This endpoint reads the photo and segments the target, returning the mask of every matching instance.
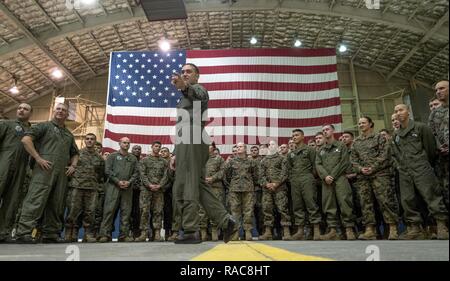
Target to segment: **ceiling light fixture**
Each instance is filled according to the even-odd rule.
[[[254,37],[253,36],[250,40],[250,42],[253,46],[254,45],[259,41]]]
[[[298,39],[296,39],[294,43],[295,48],[296,47],[300,47],[302,44],[302,42]]]
[[[20,91],[19,90],[17,86],[17,79],[14,75],[12,78],[13,78],[13,85],[9,90],[10,93],[13,94],[19,94]]]
[[[60,79],[64,76],[63,75],[62,71],[58,68],[54,68],[51,72],[51,74],[54,78],[59,79]]]
[[[344,45],[340,45],[339,50],[339,52],[343,53],[347,51],[347,47]]]

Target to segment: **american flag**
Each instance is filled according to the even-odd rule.
[[[233,144],[242,141],[248,144],[264,143],[273,138],[280,144],[287,143],[294,128],[301,128],[308,139],[321,129],[321,125],[328,123],[334,124],[338,133],[342,130],[342,120],[338,84],[335,49],[231,49],[229,50],[176,50],[168,52],[145,51],[139,52],[112,52],[110,61],[107,105],[103,145],[106,151],[118,150],[118,140],[125,136],[130,138],[132,144],[141,144],[144,153],[151,151],[150,144],[157,139],[170,149],[174,147],[170,136],[175,134],[176,106],[182,94],[171,85],[171,74],[175,72],[180,73],[182,65],[188,62],[196,64],[200,70],[200,83],[208,90],[210,99],[208,114],[210,121],[206,129],[223,154],[230,154]]]

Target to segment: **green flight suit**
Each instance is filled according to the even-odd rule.
[[[31,235],[32,231],[37,225],[42,217],[42,237],[53,239],[58,238],[63,227],[65,204],[66,202],[68,177],[66,175],[66,168],[70,163],[71,158],[79,153],[72,133],[64,127],[59,127],[54,120],[46,122],[40,123],[32,127],[25,135],[32,137],[35,146],[37,151],[42,158],[52,163],[50,170],[45,171],[37,163],[34,167],[29,188],[24,200],[20,218],[18,224],[17,237]]]
[[[316,156],[316,169],[319,176],[322,180],[322,204],[323,212],[325,213],[328,227],[333,228],[337,228],[338,218],[339,220],[337,212],[339,206],[344,227],[354,227],[353,205],[352,198],[352,191],[349,183],[345,175],[350,164],[348,148],[342,143],[335,140],[331,143],[323,145]],[[334,179],[333,183],[329,186],[325,181],[326,176],[332,176]]]
[[[105,190],[105,196],[103,216],[102,222],[100,227],[99,236],[104,237],[111,237],[111,232],[115,215],[118,208],[120,208],[120,218],[119,239],[124,238],[129,236],[130,226],[130,218],[132,207],[132,197],[133,191],[131,183],[127,189],[121,189],[118,185],[119,181],[129,181],[130,183],[136,180],[140,176],[137,157],[130,153],[124,156],[118,152],[114,152],[109,155],[106,161],[105,168],[105,172],[107,177],[107,181],[104,188]]]
[[[437,220],[448,220],[448,213],[445,206],[438,180],[434,173],[433,166],[437,158],[436,149],[436,141],[430,128],[426,125],[422,123],[410,120],[407,128],[401,128],[394,133],[392,146],[394,159],[399,172],[400,190],[400,199],[404,212],[404,216],[405,222],[416,224],[422,223],[422,218],[417,203],[417,192],[421,196],[427,205],[429,213]]]
[[[26,131],[30,129],[30,124],[16,120],[4,120],[0,122],[0,201],[2,202],[0,206],[0,241],[7,239],[10,235],[15,223],[16,214],[19,206],[23,200],[24,188],[24,181],[26,177],[29,156],[21,143],[21,139]]]
[[[208,217],[217,224],[220,229],[227,226],[229,216],[224,206],[207,185],[205,181],[205,165],[209,157],[208,145],[204,143],[202,136],[208,137],[204,130],[205,122],[201,121],[203,113],[207,110],[209,97],[205,88],[199,84],[189,85],[182,93],[183,95],[177,106],[177,112],[178,118],[177,125],[177,141],[174,152],[176,156],[176,168],[175,181],[173,187],[173,196],[177,202],[176,205],[181,214],[181,228],[187,233],[192,233],[198,231],[200,218],[198,214],[200,204],[202,205]]]
[[[317,194],[316,181],[314,177],[315,169],[314,170],[315,164],[316,153],[314,149],[305,144],[303,144],[287,155],[287,161],[289,173],[289,180],[291,184],[291,194],[293,206],[294,222],[294,226],[304,226],[306,222],[306,217],[307,215],[311,224],[317,224],[321,222],[321,216],[317,202]]]

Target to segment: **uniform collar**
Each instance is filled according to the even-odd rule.
[[[29,122],[25,122],[21,121],[18,119],[16,119],[15,122],[22,126],[29,127],[31,126],[31,123]]]
[[[307,149],[307,145],[304,143],[303,143],[298,146],[296,148],[293,152],[297,154],[302,151],[302,150]]]
[[[52,124],[59,128],[61,128],[65,129],[65,125],[64,123],[61,127],[53,118],[51,121]]]
[[[408,125],[408,127],[406,128],[400,128],[397,132],[398,135],[402,137],[406,136],[415,126],[415,124],[414,120],[410,119]]]

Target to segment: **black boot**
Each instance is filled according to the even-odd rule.
[[[177,238],[174,243],[177,244],[198,244],[202,242],[202,241],[199,237],[199,236],[197,232],[192,232],[194,233],[184,233],[181,237]]]
[[[237,233],[238,229],[237,229],[235,220],[231,217],[229,219],[226,227],[222,229],[223,235],[223,239],[224,243],[228,243],[232,238],[235,233]]]

